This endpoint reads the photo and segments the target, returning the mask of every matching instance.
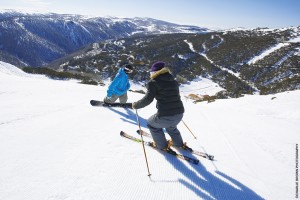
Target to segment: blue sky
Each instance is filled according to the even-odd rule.
[[[14,9],[32,12],[49,12],[69,14],[77,14],[97,16],[137,17],[148,17],[185,25],[193,25],[211,28],[234,28],[238,27],[253,28],[261,27],[280,28],[291,26],[300,26],[300,0],[80,0],[1,0],[0,10],[9,9]]]

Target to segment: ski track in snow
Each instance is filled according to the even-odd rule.
[[[194,48],[192,43],[186,40],[183,41],[186,42],[188,44],[191,51],[198,54],[202,56],[212,64],[214,65],[223,71],[226,71],[232,75],[236,77],[242,81],[247,83],[249,85],[254,89],[257,91],[258,91],[258,87],[257,89],[254,84],[250,82],[244,80],[240,78],[240,73],[237,73],[231,70],[216,64],[210,59],[207,57],[206,53],[207,49],[205,43],[202,44],[204,51],[205,52],[197,52]],[[211,48],[215,48],[217,47],[223,43],[224,39],[218,35],[216,36],[220,38],[220,42],[213,47]]]
[[[264,58],[273,52],[279,50],[279,49],[287,46],[291,44],[292,43],[299,43],[300,41],[300,36],[295,37],[285,42],[281,43],[279,43],[260,53],[261,54],[254,57],[249,61],[248,62],[249,65],[254,64],[258,61]],[[293,51],[284,56],[283,58],[274,65],[275,67],[279,65],[291,56],[297,53],[297,49],[299,49],[298,47],[294,53]]]
[[[254,57],[249,61],[248,62],[249,65],[254,64],[258,61],[262,59],[270,54],[275,51],[279,50],[279,49],[289,45],[289,43],[281,43],[277,44],[270,48],[260,53],[260,55]]]
[[[200,151],[204,151],[215,156],[215,161],[206,160],[183,151],[176,151],[201,160],[198,166],[146,147],[147,158],[152,176],[148,177],[142,145],[119,136],[121,130],[138,138],[135,111],[126,109],[93,107],[89,105],[89,99],[102,99],[106,93],[106,87],[82,85],[74,81],[54,81],[41,76],[29,75],[10,65],[0,62],[0,179],[0,200],[39,200],[43,199],[52,200],[70,199],[74,200],[119,199],[206,199],[220,199],[225,200],[256,199],[292,199],[295,193],[294,182],[294,164],[295,144],[299,142],[300,121],[299,102],[300,92],[296,91],[266,96],[248,96],[238,99],[218,100],[213,103],[202,103],[194,104],[189,100],[184,100],[185,110],[184,121],[196,136],[197,141],[181,122],[178,127],[188,145]],[[201,79],[179,89],[183,92],[188,92],[194,88],[204,88],[208,94],[210,88],[215,90],[215,85],[209,87],[210,82],[205,79]],[[146,108],[138,110],[142,129],[147,130],[146,119],[156,111],[155,102]],[[139,100],[143,95],[129,91],[129,101]],[[132,89],[140,89],[141,86],[132,84]],[[275,95],[277,99],[271,100]]]

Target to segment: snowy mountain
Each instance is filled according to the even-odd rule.
[[[65,71],[69,71],[79,73],[87,73],[92,74],[104,79],[109,77],[113,77],[118,69],[118,61],[125,62],[128,58],[132,58],[136,70],[132,76],[134,80],[140,81],[148,79],[148,74],[149,66],[154,62],[160,60],[167,62],[173,73],[182,82],[192,81],[200,76],[209,78],[227,90],[216,95],[216,98],[233,97],[238,97],[244,94],[250,94],[259,92],[261,94],[269,94],[298,89],[300,88],[300,27],[292,27],[288,28],[278,29],[229,30],[217,32],[210,32],[203,34],[164,34],[144,36],[138,36],[113,40],[107,40],[99,43],[95,43],[88,46],[83,50],[75,52],[71,55],[60,59],[48,66]]]
[[[93,107],[89,105],[89,99],[101,99],[105,96],[107,87],[83,85],[74,80],[68,81],[52,80],[40,75],[30,75],[9,64],[0,62],[0,175],[0,200],[34,200],[49,199],[53,200],[66,199],[78,200],[151,199],[219,199],[226,200],[249,199],[253,200],[266,199],[279,200],[296,198],[296,161],[295,157],[300,139],[300,109],[300,91],[295,91],[263,96],[253,95],[235,99],[219,100],[213,103],[203,103],[193,104],[189,99],[183,98],[193,89],[205,90],[209,95],[211,89],[216,89],[215,84],[204,78],[200,78],[189,85],[183,85],[180,89],[186,112],[183,120],[198,138],[196,141],[182,122],[178,126],[185,141],[192,147],[200,151],[205,151],[215,156],[215,162],[200,158],[200,165],[194,165],[146,147],[151,176],[149,180],[141,144],[127,140],[119,135],[121,130],[138,137],[135,132],[138,128],[136,121],[135,111],[118,108],[107,108]],[[142,129],[147,131],[146,120],[150,115],[156,112],[155,101],[149,106],[138,111]],[[142,94],[129,92],[129,101],[133,102],[142,98]],[[141,89],[140,85],[132,83],[132,89]]]
[[[196,33],[207,32],[209,29],[193,26],[180,25],[148,18],[127,18],[105,17],[95,17],[93,18],[79,15],[57,14],[53,13],[47,14],[30,14],[12,11],[6,12],[0,12],[0,60],[5,61],[20,66],[42,66],[52,61],[70,53],[91,43],[104,40],[128,37],[136,34],[143,35],[162,33]]]
[[[148,18],[119,18],[111,17],[93,18],[79,15],[55,14],[29,14],[17,12],[1,12],[0,17],[0,60],[22,67],[27,66],[33,67],[40,66],[48,67],[91,77],[99,81],[113,77],[118,69],[119,65],[129,58],[133,58],[133,63],[136,68],[135,72],[131,78],[135,81],[145,81],[148,77],[148,66],[155,61],[160,60],[167,62],[175,76],[183,83],[196,79],[200,76],[209,78],[226,90],[216,93],[213,98],[239,97],[245,94],[259,93],[264,94],[271,94],[300,89],[300,27],[291,27],[279,29],[258,28],[254,29],[235,29],[219,31],[215,31],[193,26],[185,26]]]

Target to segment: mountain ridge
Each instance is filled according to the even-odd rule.
[[[208,29],[195,26],[180,25],[150,18],[141,18],[93,17],[89,17],[81,15],[48,13],[50,14],[32,14],[16,12],[0,12],[0,60],[19,66],[27,66],[40,67],[54,60],[62,57],[91,43],[111,39],[124,38],[135,34],[144,35],[163,33],[176,33],[185,32],[194,33],[207,32]]]
[[[165,61],[180,82],[184,82],[191,81],[199,76],[212,78],[211,79],[227,90],[226,94],[221,93],[218,97],[227,96],[236,97],[245,94],[251,94],[258,91],[262,94],[268,94],[297,89],[300,89],[300,27],[293,27],[281,29],[262,29],[214,32],[202,34],[162,34],[143,36],[138,36],[112,40],[108,40],[90,45],[83,50],[74,53],[74,55],[47,66],[63,71],[67,71],[79,73],[87,73],[95,75],[103,79],[113,77],[122,63],[126,62],[131,58],[136,70],[132,75],[131,78],[137,81],[143,81],[148,79],[148,70],[151,63],[160,60]]]
[[[226,96],[235,97],[256,92],[263,94],[275,93],[300,88],[300,27],[288,27],[280,29],[271,29],[265,28],[247,29],[241,28],[215,31],[195,26],[180,25],[151,18],[128,18],[106,17],[101,18],[70,14],[32,14],[13,12],[0,13],[0,60],[21,67],[27,66],[34,67],[48,67],[74,73],[85,74],[99,80],[113,77],[121,64],[131,58],[137,70],[131,78],[136,81],[145,81],[148,77],[147,71],[151,63],[160,60],[165,61],[180,82],[188,82],[200,76],[209,78],[227,90],[218,94],[218,99]]]

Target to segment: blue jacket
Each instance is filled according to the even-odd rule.
[[[129,82],[128,77],[123,68],[120,68],[118,72],[114,79],[109,86],[107,92],[107,96],[110,97],[114,94],[114,95],[119,96],[125,94],[130,87],[130,83]]]

